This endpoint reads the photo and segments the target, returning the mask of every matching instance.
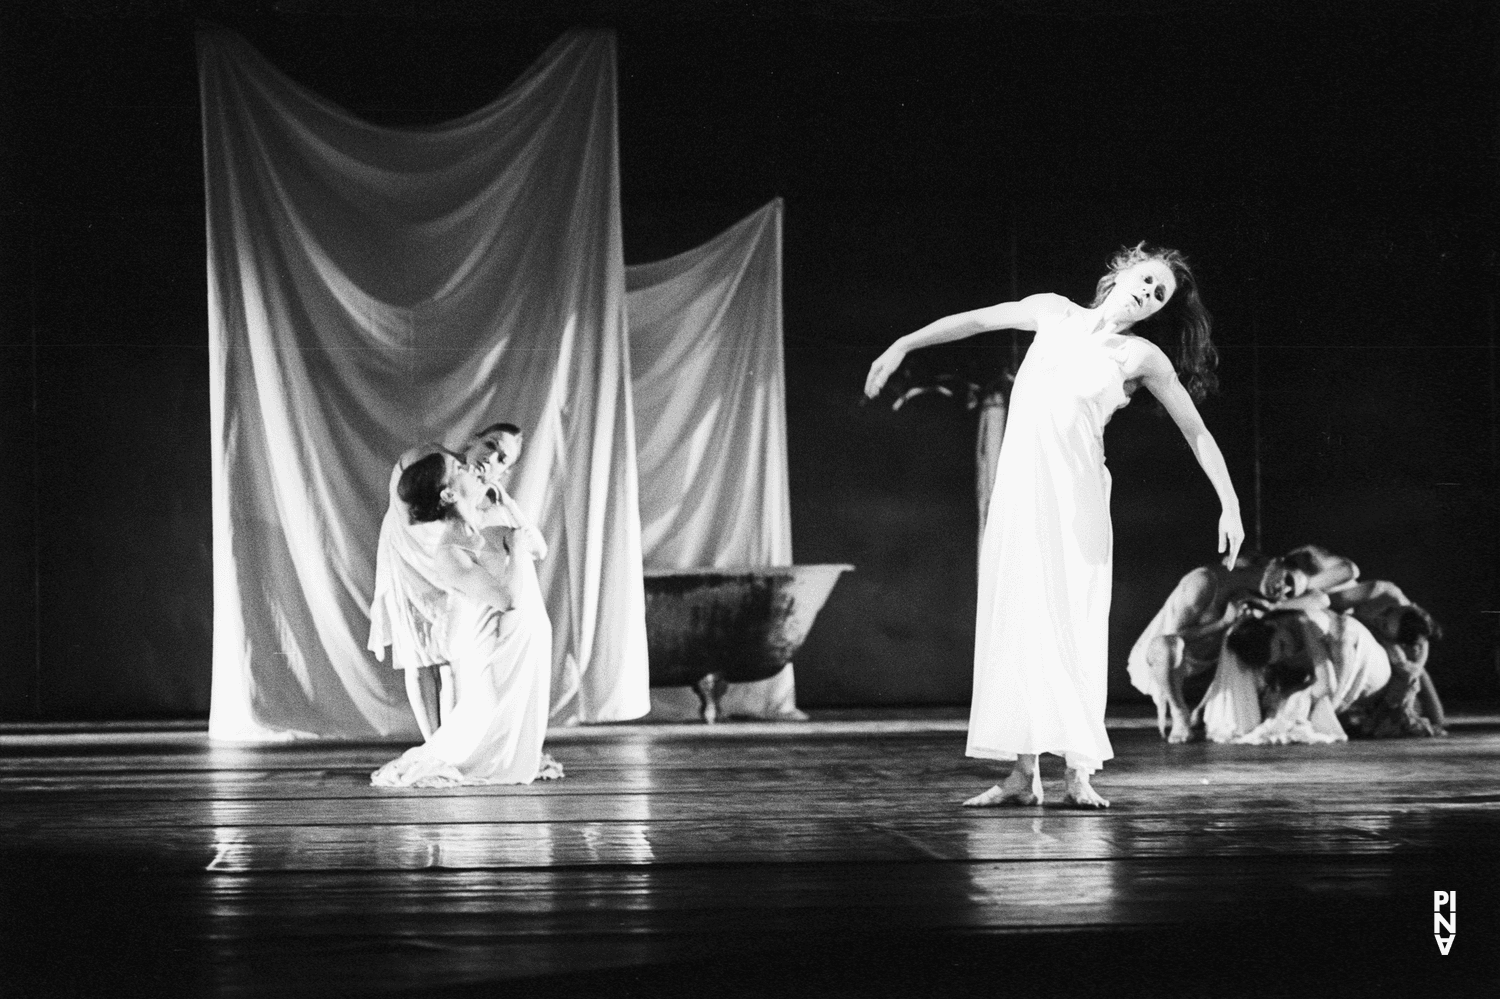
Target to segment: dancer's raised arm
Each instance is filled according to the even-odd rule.
[[[1039,319],[1048,312],[1065,308],[1068,302],[1061,296],[1053,294],[1037,294],[1018,301],[1007,302],[944,317],[898,339],[872,363],[864,389],[867,397],[874,398],[912,350],[962,339],[987,331],[1002,329],[1036,330]]]
[[[1137,376],[1160,402],[1179,428],[1220,499],[1222,511],[1218,527],[1218,551],[1227,553],[1223,563],[1228,569],[1233,567],[1244,538],[1239,502],[1220,449],[1204,423],[1190,395],[1180,382],[1172,365],[1160,349],[1148,344],[1150,349],[1143,352]]]
[[[521,509],[517,503],[502,486],[496,486],[500,503],[511,518],[518,535],[536,561],[542,561],[547,558],[548,546],[542,533],[530,520]]]

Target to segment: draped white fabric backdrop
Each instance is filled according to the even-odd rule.
[[[782,201],[776,199],[704,245],[663,261],[626,268],[627,305],[639,468],[643,558],[647,570],[783,566],[793,564],[788,480],[782,314]],[[796,712],[793,668],[789,664],[776,678],[731,686],[720,702],[723,713],[770,717]],[[697,717],[697,697],[684,687],[653,690],[653,718]]]
[[[789,565],[792,553],[787,464],[781,293],[782,202],[778,198],[704,245],[667,260],[626,268],[627,306],[640,490],[643,561],[647,569]]]
[[[639,717],[649,709],[641,558],[619,212],[613,38],[598,32],[565,36],[494,103],[457,121],[430,128],[397,131],[364,123],[290,82],[235,36],[210,31],[199,39],[207,202],[215,611],[211,736],[228,739],[417,736],[398,676],[364,651],[377,536],[392,462],[409,444],[439,437],[455,445],[468,428],[507,419],[527,430],[527,451],[515,479],[515,495],[546,533],[553,555],[539,568],[556,636],[553,721],[607,721]]]

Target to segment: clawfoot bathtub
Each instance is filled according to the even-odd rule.
[[[841,574],[854,568],[848,565],[825,564],[754,568],[715,568],[647,571],[645,575],[646,620],[651,687],[692,686],[699,696],[703,721],[713,723],[719,716],[718,700],[728,683],[761,680],[777,675],[797,653]]]

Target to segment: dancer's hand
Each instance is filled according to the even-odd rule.
[[[522,539],[526,548],[535,561],[544,561],[547,557],[549,549],[544,536],[538,527],[529,520],[518,504],[502,486],[496,486],[500,501],[509,514],[517,531],[517,536]]]
[[[904,361],[906,352],[893,344],[873,362],[868,374],[864,389],[865,395],[873,399],[878,395],[888,380],[899,368]]]
[[[1219,523],[1219,552],[1227,552],[1223,565],[1228,569],[1233,569],[1244,539],[1244,533],[1239,510],[1231,507],[1223,510]]]

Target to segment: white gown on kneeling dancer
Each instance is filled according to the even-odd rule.
[[[1065,755],[1069,765],[1091,772],[1114,755],[1104,725],[1107,684],[1107,631],[1112,579],[1111,479],[1104,462],[1103,431],[1112,414],[1128,402],[1122,365],[1131,346],[1129,336],[1091,334],[1089,316],[1071,304],[1065,312],[1043,319],[1016,377],[981,549],[973,697],[966,755],[1003,760],[1043,752]]]
[[[1312,686],[1288,696],[1269,719],[1263,715],[1260,688],[1255,671],[1241,663],[1227,647],[1203,701],[1205,733],[1209,741],[1266,744],[1341,742],[1348,738],[1338,717],[1361,699],[1380,692],[1391,679],[1392,670],[1388,653],[1367,627],[1352,615],[1317,609],[1306,613],[1305,640],[1314,659],[1315,677]]]
[[[512,583],[514,606],[505,612],[461,596],[452,594],[447,617],[446,653],[454,671],[457,694],[456,705],[430,739],[374,772],[372,784],[393,787],[531,783],[538,775],[549,714],[552,631],[531,558],[521,554],[511,554],[515,564]]]

